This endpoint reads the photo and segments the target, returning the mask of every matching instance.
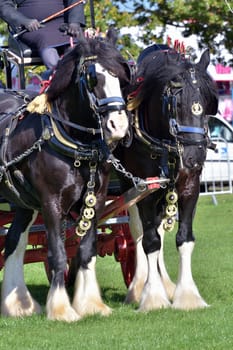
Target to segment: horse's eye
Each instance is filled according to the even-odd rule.
[[[92,64],[91,65],[87,67],[86,75],[86,79],[87,85],[89,91],[92,92],[94,88],[97,84],[97,78],[95,66],[96,65]]]

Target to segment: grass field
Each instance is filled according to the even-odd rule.
[[[192,262],[194,278],[202,295],[210,307],[205,309],[186,312],[169,309],[145,313],[138,313],[135,305],[127,306],[123,304],[126,288],[124,284],[119,263],[115,262],[114,257],[97,258],[98,277],[104,299],[108,305],[114,309],[112,315],[106,318],[99,316],[88,317],[74,324],[48,321],[44,315],[20,319],[0,318],[0,350],[8,348],[12,350],[58,350],[62,349],[101,350],[135,349],[144,350],[160,349],[173,350],[194,349],[202,350],[211,349],[224,350],[233,348],[233,333],[232,329],[233,321],[233,195],[222,195],[217,197],[218,205],[213,204],[211,197],[201,197],[198,206],[194,223],[194,231],[196,235],[196,243]],[[28,286],[35,298],[44,306],[48,290],[48,284],[43,265],[38,263],[25,266],[25,276]],[[168,270],[173,280],[177,279],[178,263],[178,257],[175,246],[175,232],[167,234],[165,242],[165,254]]]

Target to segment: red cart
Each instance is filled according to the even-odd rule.
[[[115,258],[121,265],[122,272],[126,286],[128,287],[134,275],[135,267],[135,247],[133,239],[131,235],[128,222],[128,208],[142,199],[151,193],[157,190],[168,181],[167,179],[151,178],[146,180],[143,188],[138,188],[134,187],[123,194],[119,196],[113,196],[109,197],[105,207],[104,213],[99,223],[97,235],[97,254],[102,257],[106,255],[114,255]],[[48,278],[50,278],[49,270],[47,260],[47,240],[45,226],[44,227],[42,216],[39,214],[35,222],[31,228],[29,235],[28,249],[26,250],[24,264],[43,261]],[[65,244],[67,256],[68,268],[66,274],[66,278],[67,284],[73,284],[75,275],[75,258],[80,239],[75,232],[75,227],[71,222],[67,222],[67,226],[65,232]],[[0,208],[0,270],[4,265],[4,249],[5,237],[7,233],[7,227],[13,221],[14,211],[8,203],[2,201]]]

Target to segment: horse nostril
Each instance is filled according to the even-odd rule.
[[[110,119],[108,122],[108,126],[109,130],[114,130],[116,128],[115,125],[114,121]]]

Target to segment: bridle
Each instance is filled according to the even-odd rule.
[[[98,83],[95,65],[97,61],[97,55],[94,56],[82,56],[79,61],[77,78],[75,83],[79,84],[80,93],[83,99],[84,99],[85,92],[89,100],[89,104],[92,111],[93,111],[92,116],[98,121],[99,128],[87,127],[78,124],[64,119],[60,114],[59,109],[56,102],[52,107],[53,115],[53,119],[60,122],[62,124],[82,132],[94,135],[100,134],[103,140],[102,118],[109,112],[126,110],[126,105],[125,101],[122,97],[118,96],[113,96],[105,98],[97,98],[95,94],[94,89]],[[113,105],[112,103],[118,103]]]
[[[137,139],[138,138],[153,149],[153,145],[164,147],[174,152],[177,147],[177,143],[181,143],[184,145],[188,145],[207,146],[209,141],[208,139],[207,126],[207,120],[203,127],[198,127],[190,125],[186,125],[180,124],[178,120],[177,99],[182,93],[184,88],[184,83],[171,80],[165,85],[162,96],[162,112],[165,118],[167,118],[169,123],[169,131],[174,140],[163,140],[153,137],[145,130],[143,118],[139,114],[138,110],[136,111],[134,125]],[[191,109],[192,117],[205,118],[203,107],[201,102],[198,99],[193,102]],[[194,91],[199,94],[199,86],[195,76],[195,72],[194,68],[190,68],[189,71],[191,75],[191,81]],[[199,138],[189,138],[184,135],[192,134],[200,136]]]
[[[87,57],[82,56],[79,63],[78,70],[78,77],[80,89],[83,95],[83,91],[84,89],[89,99],[91,109],[93,110],[93,116],[96,117],[101,126],[101,117],[109,112],[126,110],[126,105],[125,101],[122,97],[118,96],[114,96],[103,98],[97,98],[94,92],[95,87],[97,86],[98,82],[96,71],[97,56],[85,56]],[[113,75],[110,71],[109,73]]]
[[[181,82],[176,82],[172,80],[165,87],[163,94],[163,114],[168,118],[169,122],[170,130],[170,134],[175,138],[176,142],[180,142],[183,145],[189,145],[202,146],[206,147],[208,144],[207,121],[203,127],[199,127],[188,125],[183,125],[178,122],[177,101],[177,97],[183,92],[184,86]],[[199,97],[193,101],[191,108],[191,117],[192,119],[196,117],[201,118],[205,118],[204,110],[200,101]],[[195,77],[195,69],[190,67],[189,72],[191,76],[191,84],[194,90],[194,95],[200,95],[198,82]],[[189,134],[192,134],[200,136],[197,138],[188,138],[184,136]]]
[[[62,124],[82,132],[94,135],[100,135],[101,139],[104,139],[103,133],[102,122],[102,118],[109,112],[126,110],[126,104],[123,98],[119,96],[113,96],[105,98],[100,99],[96,97],[94,90],[98,83],[95,65],[97,61],[97,55],[83,57],[82,55],[79,62],[76,83],[79,85],[80,93],[83,99],[84,99],[85,92],[89,100],[89,104],[92,111],[92,116],[97,120],[99,128],[90,127],[86,127],[70,121],[64,119],[60,114],[59,108],[57,102],[53,104],[52,109],[52,118]],[[118,103],[113,105],[112,103]]]

